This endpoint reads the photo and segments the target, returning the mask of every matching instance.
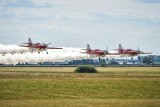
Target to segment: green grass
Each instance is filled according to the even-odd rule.
[[[101,73],[117,73],[115,74],[120,73],[137,73],[135,74],[144,73],[142,74],[146,73],[148,74],[149,73],[156,73],[160,74],[160,67],[96,67],[97,70]],[[66,73],[71,72],[75,72],[73,71],[77,68],[75,67],[0,67],[0,72],[6,72],[4,71],[9,72],[68,72]]]
[[[4,71],[9,72],[75,72],[73,71],[77,68],[73,67],[0,67],[0,72],[6,72]]]
[[[160,103],[160,101],[159,100],[145,99],[79,99],[81,100],[77,99],[55,99],[53,100],[47,99],[43,100],[10,100],[0,101],[1,107],[159,107]]]
[[[101,80],[97,79],[92,80],[92,79],[85,80],[73,79],[68,79],[62,80],[58,79],[48,80],[48,79],[43,80],[33,79],[29,80],[23,79],[19,79],[15,80],[1,80],[0,83],[0,100],[15,99],[13,100],[28,99],[26,100],[33,99],[82,99],[84,98],[89,99],[93,98],[104,99],[145,99],[143,98],[152,99],[159,99],[160,97],[160,84],[159,79],[154,79],[150,80],[146,79],[141,80],[139,79],[127,79],[129,80],[121,79],[117,79],[119,80],[113,79],[105,79]]]
[[[115,67],[100,68],[102,67],[95,68],[100,72],[96,74],[84,74],[74,73],[74,67],[70,67],[66,68],[64,67],[60,68],[60,67],[54,68],[50,67],[44,68],[38,67],[28,68],[30,67],[21,68],[15,67],[17,68],[9,68],[3,67],[5,68],[0,68],[0,103],[1,107],[23,107],[21,106],[35,107],[39,106],[40,107],[47,106],[51,107],[54,106],[58,107],[65,106],[72,106],[70,107],[78,106],[80,107],[85,106],[106,107],[104,106],[115,107],[160,107],[160,67]]]

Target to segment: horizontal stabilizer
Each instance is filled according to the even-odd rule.
[[[88,50],[86,49],[80,49],[83,50]]]
[[[152,52],[142,52],[139,54],[152,54]]]
[[[23,45],[19,45],[19,46],[24,47],[31,47],[29,46]]]
[[[30,43],[21,43],[24,44],[32,44]]]

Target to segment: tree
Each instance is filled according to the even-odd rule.
[[[80,66],[75,69],[75,72],[78,73],[97,73],[97,71],[93,66],[87,65],[82,65],[84,66]]]
[[[149,64],[153,63],[153,59],[151,57],[147,57],[147,56],[143,58],[143,63],[145,63],[149,65]]]

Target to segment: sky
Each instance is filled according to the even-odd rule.
[[[43,42],[47,43],[52,42],[51,46],[66,47],[70,47],[85,48],[87,43],[89,43],[93,49],[97,48],[104,49],[108,46],[108,50],[113,50],[118,48],[120,42],[124,48],[131,48],[137,50],[138,46],[141,50],[146,51],[153,52],[153,54],[160,54],[160,0],[0,0],[0,44],[10,45],[14,44],[19,45],[22,43],[27,41],[30,36],[33,42]]]

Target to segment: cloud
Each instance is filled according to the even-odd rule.
[[[46,4],[44,1],[46,0],[42,1],[44,0],[38,0],[40,1],[35,3],[33,0],[32,2],[29,0],[1,0],[0,3],[0,5],[5,6],[10,8],[13,7],[18,7],[33,8],[42,8],[40,7],[46,8],[50,6],[50,3],[49,5],[46,1]]]
[[[101,1],[93,0],[0,0],[0,34],[1,32],[0,42],[5,43],[17,43],[28,38],[28,34],[29,35],[39,42],[44,40],[51,41],[55,41],[63,46],[63,45],[72,46],[72,45],[80,47],[87,42],[90,42],[97,47],[104,47],[104,44],[112,44],[114,48],[116,43],[123,42],[127,42],[126,39],[132,40],[133,44],[139,42],[135,39],[143,40],[145,45],[149,42],[144,42],[156,38],[160,38],[156,35],[160,35],[160,14],[159,12],[160,8],[160,4],[155,2],[153,3],[138,3],[132,0],[122,0],[124,1],[116,0],[99,0]],[[159,43],[156,39],[155,43]],[[147,38],[144,41],[143,38]]]
[[[127,2],[125,3],[129,5],[124,5],[124,4],[118,1],[103,1],[103,0],[97,3],[96,4],[94,0],[93,2],[92,0],[92,4],[88,2],[91,2],[90,0],[87,0],[87,2],[80,2],[78,1],[76,2],[72,0],[66,1],[60,1],[56,0],[52,1],[48,0],[29,0],[21,2],[17,1],[13,3],[17,5],[18,7],[14,6],[16,7],[5,8],[5,13],[1,12],[1,16],[13,16],[11,17],[14,21],[14,17],[17,18],[30,21],[35,20],[63,20],[68,20],[87,21],[96,21],[100,20],[100,21],[105,18],[108,19],[108,18],[112,19],[111,21],[113,22],[113,19],[122,21],[128,19],[130,20],[135,19],[149,19],[151,20],[158,19],[159,21],[160,17],[158,10],[157,12],[158,8],[156,6],[155,10],[153,6],[152,7],[144,8],[141,6],[136,5],[131,2]],[[40,4],[43,4],[44,7],[37,8],[33,8]],[[4,11],[4,8],[1,8],[1,11]],[[31,5],[23,5],[27,3]],[[21,4],[21,7],[18,6]],[[57,7],[53,7],[56,6],[57,4]],[[47,5],[49,4],[50,6]]]
[[[160,3],[160,0],[133,0],[134,2],[141,3]]]

